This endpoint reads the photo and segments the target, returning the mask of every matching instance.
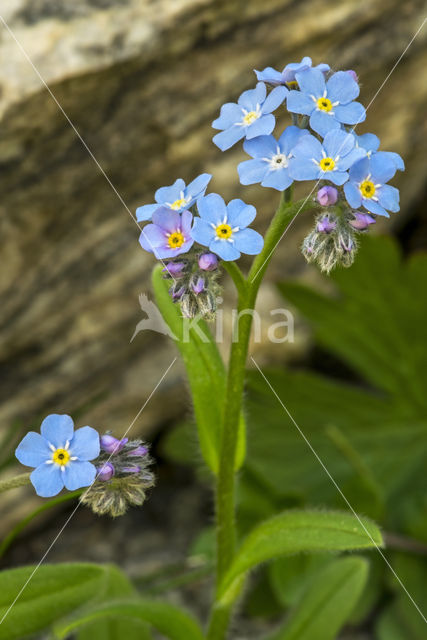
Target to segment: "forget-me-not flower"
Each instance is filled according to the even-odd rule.
[[[293,150],[294,158],[289,170],[291,177],[297,180],[326,179],[337,185],[343,185],[348,179],[348,169],[365,154],[362,150],[355,148],[355,140],[353,135],[341,130],[334,130],[327,133],[322,144],[317,138],[310,134],[303,137]]]
[[[360,89],[358,84],[349,73],[342,71],[336,72],[326,81],[323,73],[317,69],[307,69],[296,74],[296,78],[300,91],[291,90],[287,98],[287,107],[290,112],[310,116],[310,127],[323,137],[329,130],[341,128],[341,124],[347,124],[354,125],[365,120],[366,113],[362,104],[354,101],[359,94]]]
[[[171,258],[187,252],[193,244],[193,240],[190,234],[193,217],[190,211],[185,210],[181,214],[166,207],[159,207],[153,214],[152,219],[153,223],[145,226],[140,235],[139,241],[142,247],[146,250],[153,253],[158,259]]]
[[[218,255],[225,261],[230,261],[239,258],[242,252],[251,255],[257,255],[263,247],[263,239],[261,235],[252,229],[247,228],[256,216],[256,211],[254,207],[245,203],[239,199],[232,199],[227,206],[222,197],[213,193],[204,197],[198,201],[198,207],[200,218],[195,218],[192,234],[194,240],[204,246],[208,246],[210,251]]]
[[[95,479],[96,473],[96,467],[90,462],[100,454],[100,441],[98,432],[87,425],[74,431],[74,423],[69,415],[51,414],[44,419],[41,425],[41,434],[34,432],[28,432],[16,449],[15,455],[22,464],[36,469],[31,473],[30,479],[38,495],[44,497],[50,497],[59,493],[64,486],[69,490],[74,490],[91,485]]]
[[[283,85],[288,85],[288,87],[297,88],[298,84],[295,78],[295,73],[311,68],[317,69],[323,73],[327,73],[330,69],[329,64],[321,63],[315,67],[312,67],[312,59],[306,55],[299,63],[290,63],[280,72],[271,67],[266,67],[263,71],[254,70],[258,80],[274,86]]]
[[[379,138],[374,134],[370,133],[366,133],[361,135],[355,135],[356,141],[356,146],[357,146],[365,150],[368,158],[370,158],[373,154],[378,153],[383,154],[383,157],[387,157],[394,162],[397,170],[404,171],[405,167],[404,162],[402,158],[398,153],[394,152],[378,151],[379,146],[380,142]]]
[[[365,157],[360,160],[350,168],[349,177],[349,182],[344,186],[344,190],[347,201],[352,208],[356,209],[362,205],[369,211],[374,214],[389,217],[388,211],[395,212],[399,211],[399,193],[398,189],[390,185],[386,184],[395,174],[396,168],[394,161],[385,154],[379,152],[372,155],[371,158]]]
[[[223,130],[214,136],[213,141],[223,152],[233,146],[236,142],[245,137],[249,139],[262,135],[268,135],[273,131],[275,124],[275,118],[271,113],[280,106],[286,98],[289,92],[284,86],[278,86],[267,95],[266,85],[260,81],[254,89],[243,92],[236,103],[226,103],[221,107],[220,116],[212,124],[213,128]]]
[[[165,206],[178,212],[181,212],[188,209],[196,202],[198,198],[204,195],[208,184],[212,177],[212,174],[204,173],[195,178],[187,187],[183,179],[177,179],[173,185],[159,188],[155,194],[156,203],[141,206],[136,209],[136,217],[139,222],[151,220],[153,213],[161,206]]]
[[[273,135],[258,137],[244,142],[243,149],[254,158],[243,162],[238,165],[238,171],[241,183],[246,185],[260,182],[262,186],[275,188],[281,192],[291,185],[293,180],[289,173],[289,168],[293,158],[292,150],[303,137],[309,135],[308,131],[295,126],[288,126],[277,141]]]

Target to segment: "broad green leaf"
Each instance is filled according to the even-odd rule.
[[[2,622],[0,626],[0,640],[20,640],[26,636],[46,628],[59,618],[68,614],[104,592],[108,582],[108,569],[95,564],[70,564],[42,565],[38,568],[33,566],[3,571],[0,575],[0,618]]]
[[[282,555],[293,554],[300,552],[331,551],[340,551],[371,548],[382,545],[381,533],[375,524],[365,518],[359,520],[349,513],[312,511],[295,511],[286,512],[261,523],[245,539],[221,585],[219,591],[221,599],[226,602],[230,596],[236,584],[247,571],[260,564]]]
[[[330,553],[319,553],[311,554],[306,553],[292,556],[287,556],[274,560],[269,567],[269,573],[271,585],[274,593],[277,599],[285,609],[295,605],[301,599],[302,593],[306,590],[307,585],[320,570],[330,563]]]
[[[226,373],[225,367],[213,338],[205,322],[198,320],[197,324],[202,334],[198,334],[196,327],[187,329],[180,312],[179,306],[173,303],[168,292],[168,282],[162,278],[162,270],[159,265],[153,272],[153,285],[156,301],[164,319],[176,339],[174,341],[180,352],[186,369],[191,391],[201,450],[204,459],[213,472],[217,474],[222,418],[222,408],[225,395]],[[236,468],[240,468],[245,456],[245,424],[242,416],[239,434],[239,438],[236,456]]]
[[[141,621],[147,623],[171,640],[203,640],[204,636],[198,624],[189,614],[174,606],[163,602],[139,598],[118,601],[114,601],[95,606],[65,624],[55,626],[55,636],[60,640],[67,638],[69,634],[85,625],[96,623],[107,618],[119,619],[124,618]]]
[[[350,557],[336,560],[331,562],[314,576],[301,596],[300,600],[285,627],[271,638],[271,640],[334,640],[340,630],[348,619],[360,596],[368,578],[368,564],[366,560],[356,557]]]

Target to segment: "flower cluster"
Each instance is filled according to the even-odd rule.
[[[227,149],[244,137],[243,149],[252,159],[239,163],[238,172],[242,185],[258,184],[281,191],[289,188],[294,181],[314,180],[319,187],[316,198],[317,206],[329,208],[317,218],[313,230],[303,243],[303,253],[309,261],[315,261],[327,272],[339,263],[346,267],[352,263],[357,246],[357,233],[366,231],[377,215],[389,217],[389,212],[399,211],[399,194],[396,188],[388,184],[398,170],[405,170],[402,158],[396,153],[379,151],[380,140],[373,134],[356,135],[353,128],[366,118],[365,107],[356,100],[360,90],[356,73],[352,70],[332,72],[327,64],[320,64],[313,68],[310,57],[304,57],[301,62],[288,64],[281,72],[269,67],[261,71],[255,71],[258,81],[255,89],[243,92],[237,103],[226,103],[221,109],[220,117],[213,122],[213,127],[223,130],[212,139],[221,150]],[[272,134],[275,124],[273,113],[282,103],[286,103],[286,108],[293,120],[278,137]],[[273,87],[268,95],[266,85]]]
[[[145,501],[147,489],[154,485],[154,476],[149,469],[152,462],[148,454],[148,445],[140,440],[129,441],[127,437],[120,440],[111,435],[111,433],[107,433],[100,437],[101,453],[96,462],[97,466],[96,482],[81,496],[81,502],[91,508],[96,514],[101,515],[109,514],[113,517],[123,515],[129,505],[140,506]]]

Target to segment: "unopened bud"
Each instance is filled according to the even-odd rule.
[[[215,270],[218,266],[218,258],[215,254],[211,253],[206,253],[199,256],[198,262],[199,268],[206,271],[211,271]]]
[[[337,225],[336,221],[328,215],[325,215],[318,219],[316,226],[316,230],[320,233],[324,233],[328,234],[335,230]]]
[[[187,265],[185,262],[168,262],[165,266],[162,271],[165,275],[165,277],[181,277],[185,272]]]
[[[367,229],[370,225],[376,222],[375,218],[368,214],[357,212],[353,212],[354,218],[355,219],[349,220],[349,224],[355,229],[359,231],[363,231]]]
[[[112,463],[107,462],[102,465],[102,466],[98,468],[97,479],[101,480],[102,481],[107,481],[111,479],[114,475],[115,473],[115,469]]]
[[[336,188],[331,186],[323,186],[317,193],[316,200],[323,206],[334,205],[338,199],[338,192]]]
[[[122,450],[125,445],[128,441],[128,438],[124,438],[120,440],[108,434],[103,434],[100,439],[100,445],[103,450],[109,453],[113,454],[117,453]]]

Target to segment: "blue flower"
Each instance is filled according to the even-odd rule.
[[[268,135],[273,131],[275,124],[275,117],[270,113],[282,104],[289,92],[285,87],[277,87],[266,96],[266,85],[260,81],[254,89],[243,92],[236,103],[227,103],[222,106],[220,116],[212,124],[213,128],[223,130],[214,136],[213,141],[223,152],[233,146],[236,142],[245,137],[249,139],[262,135]]]
[[[139,240],[142,247],[146,250],[154,253],[157,259],[171,258],[187,252],[193,244],[193,240],[190,234],[193,217],[189,211],[183,211],[181,214],[166,207],[160,207],[152,215],[153,223],[145,226],[141,233]]]
[[[378,152],[380,142],[379,138],[375,135],[371,133],[368,133],[360,135],[355,135],[356,141],[356,146],[360,147],[366,151],[366,155],[369,159],[374,153],[380,153],[387,157],[394,162],[395,166],[397,170],[404,171],[405,169],[404,161],[400,155],[394,152],[386,152],[384,151]]]
[[[291,112],[310,116],[310,127],[323,137],[329,130],[341,128],[341,124],[350,124],[354,125],[365,120],[366,113],[362,104],[353,101],[359,94],[359,85],[348,72],[342,71],[335,73],[325,82],[324,74],[316,69],[309,69],[296,74],[296,78],[300,91],[291,90],[287,99],[287,108]]]
[[[59,493],[64,486],[69,490],[74,490],[91,485],[96,478],[96,467],[88,461],[97,457],[100,452],[100,441],[98,432],[89,426],[82,427],[74,432],[74,423],[69,415],[51,414],[44,419],[41,425],[41,435],[35,432],[28,432],[18,446],[15,453],[18,460],[24,465],[35,468],[30,477],[37,494],[42,497],[50,497]]]
[[[156,204],[144,205],[136,209],[136,216],[138,221],[146,221],[151,220],[153,213],[161,206],[166,206],[173,210],[180,212],[189,208],[196,202],[198,198],[204,195],[208,184],[212,177],[211,174],[204,173],[200,175],[187,186],[183,179],[177,179],[173,185],[160,188],[156,191],[155,196]]]
[[[399,191],[395,187],[386,184],[395,174],[396,170],[396,166],[392,158],[381,152],[372,155],[371,158],[365,157],[352,166],[349,173],[349,182],[344,186],[344,190],[347,201],[352,208],[356,209],[362,205],[369,211],[374,214],[389,217],[388,211],[395,212],[399,211]]]
[[[196,242],[209,247],[210,251],[217,254],[225,261],[230,261],[239,258],[242,252],[251,255],[259,254],[263,246],[263,238],[259,233],[247,227],[256,216],[256,210],[252,205],[248,205],[239,199],[232,199],[227,206],[223,199],[217,194],[209,194],[198,201],[198,209],[201,217],[195,219],[192,231],[192,236]]]
[[[241,183],[245,185],[260,182],[263,187],[271,187],[281,191],[285,190],[294,180],[289,174],[289,168],[292,162],[292,150],[303,137],[310,135],[307,130],[303,130],[295,126],[288,126],[277,141],[272,135],[266,136],[260,136],[251,140],[246,140],[243,146],[244,150],[255,159],[242,162],[237,166]]]
[[[280,72],[271,67],[267,67],[262,71],[254,70],[258,80],[274,86],[280,85],[297,86],[297,83],[295,79],[295,73],[311,68],[317,69],[323,73],[327,73],[330,69],[329,65],[322,63],[313,68],[311,58],[306,56],[298,63],[290,63]]]
[[[353,135],[341,130],[333,130],[326,134],[323,144],[312,135],[304,136],[293,150],[294,159],[289,170],[291,177],[297,180],[326,179],[337,185],[341,185],[348,180],[348,169],[364,155],[364,151],[355,148],[355,139]]]

